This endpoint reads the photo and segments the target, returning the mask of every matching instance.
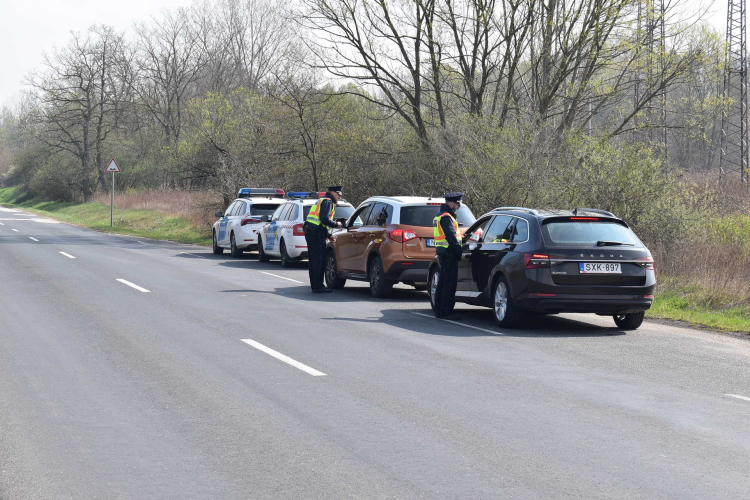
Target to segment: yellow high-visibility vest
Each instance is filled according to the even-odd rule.
[[[320,216],[320,211],[323,201],[327,198],[320,198],[311,208],[306,219],[307,222],[314,225],[321,225]],[[329,219],[333,219],[335,212],[335,204],[332,203],[332,209],[330,214]]]
[[[447,212],[435,217],[433,224],[433,229],[435,244],[436,247],[441,248],[448,248],[449,245],[445,236],[445,234],[441,226],[440,221],[443,216],[450,216],[452,221],[455,228],[457,237],[460,233],[459,232],[459,225],[457,221],[450,213]]]

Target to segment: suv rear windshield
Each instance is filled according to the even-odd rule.
[[[440,205],[425,205],[423,206],[406,206],[401,208],[400,213],[400,224],[412,226],[425,227],[432,227],[434,219],[440,214]],[[468,227],[474,223],[475,219],[468,208],[462,205],[457,212],[456,217],[460,227]]]
[[[583,222],[579,221],[554,221],[542,225],[542,231],[546,244],[554,246],[572,245],[579,246],[597,246],[597,242],[617,242],[634,246],[643,246],[635,234],[628,228],[616,222],[600,221]]]
[[[250,215],[255,216],[272,215],[280,205],[276,204],[271,204],[253,203],[250,210]]]

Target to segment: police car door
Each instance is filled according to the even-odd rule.
[[[244,215],[249,211],[248,206],[245,201],[237,201],[235,208],[229,218],[228,227],[228,232],[231,236],[232,231],[236,232],[235,233],[235,238],[238,238],[237,234],[241,225],[241,221]],[[239,243],[242,243],[241,239]]]
[[[229,222],[229,217],[234,209],[236,208],[236,202],[233,202],[227,209],[219,223],[219,228],[217,237],[217,241],[219,245],[224,245],[228,244],[229,238],[228,233],[227,226]]]
[[[484,232],[481,242],[472,253],[472,291],[481,292],[486,291],[490,275],[511,249],[510,241],[513,234],[516,218],[508,215],[498,215],[492,221]]]
[[[280,221],[283,213],[287,210],[287,205],[286,203],[279,206],[279,208],[275,211],[267,228],[266,239],[264,242],[264,249],[267,253],[276,254],[276,244],[279,228]]]

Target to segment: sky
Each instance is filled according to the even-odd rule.
[[[162,10],[191,5],[191,0],[0,0],[0,108],[4,105],[11,105],[24,91],[23,79],[40,67],[43,53],[65,45],[69,39],[71,31],[84,32],[92,24],[107,24],[120,31],[129,30],[134,21],[146,21],[152,16],[158,16]],[[710,22],[723,32],[726,25],[726,10],[727,0],[715,0],[711,8]],[[686,0],[696,5],[711,0]]]
[[[43,52],[51,52],[55,46],[64,46],[70,38],[71,31],[85,32],[89,26],[96,24],[107,24],[119,31],[128,30],[135,21],[146,21],[152,16],[158,16],[162,10],[191,5],[191,0],[0,0],[0,107],[10,104],[23,92],[23,79],[41,65]]]

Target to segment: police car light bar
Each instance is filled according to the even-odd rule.
[[[253,196],[283,197],[285,193],[283,189],[265,188],[240,188],[238,195],[239,198],[247,198]]]
[[[313,193],[309,192],[287,192],[287,196],[290,198],[311,198]]]

